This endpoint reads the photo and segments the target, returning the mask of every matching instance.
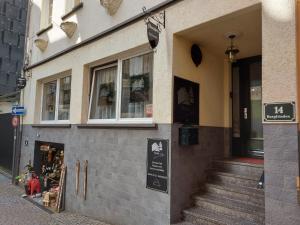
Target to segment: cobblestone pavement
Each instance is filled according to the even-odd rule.
[[[21,196],[23,193],[19,187],[14,186],[10,184],[10,180],[0,174],[0,225],[110,225],[105,223],[85,217],[65,212],[61,213],[50,214],[41,209],[25,199],[24,200]]]

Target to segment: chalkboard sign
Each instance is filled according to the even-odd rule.
[[[284,102],[282,103],[265,103],[264,106],[264,121],[267,122],[294,122],[296,121],[295,114],[295,102]]]
[[[148,139],[147,152],[147,177],[146,186],[149,190],[150,189],[163,192],[168,193],[168,146],[169,142],[168,140],[156,139]]]

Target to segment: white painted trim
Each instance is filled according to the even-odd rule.
[[[153,124],[153,114],[151,118],[144,117],[146,118],[121,118],[121,107],[122,93],[122,89],[123,61],[136,57],[142,56],[151,53],[153,53],[153,50],[148,50],[146,51],[137,53],[137,54],[126,57],[120,58],[117,63],[113,63],[105,66],[101,66],[95,68],[93,72],[92,84],[90,97],[89,101],[89,105],[88,118],[87,124]],[[115,66],[117,66],[117,84],[116,105],[116,118],[114,119],[90,119],[91,107],[94,88],[95,76],[96,71],[103,69],[114,67]],[[152,66],[154,69],[154,59],[153,62]],[[153,92],[152,94],[152,102],[153,100]],[[153,86],[152,88],[152,93],[153,91]]]
[[[40,114],[40,124],[70,124],[70,118],[71,112],[70,110],[69,116],[69,120],[58,120],[58,111],[59,101],[60,89],[60,85],[61,79],[67,77],[71,77],[71,88],[70,103],[71,106],[72,85],[72,76],[70,73],[69,75],[56,77],[45,81],[42,81],[41,84],[42,88],[41,89],[41,95]],[[56,81],[56,89],[55,108],[55,115],[54,120],[44,120],[42,119],[43,113],[43,105],[44,89],[44,85],[50,82],[54,82],[52,81]],[[71,107],[70,108],[71,110]]]

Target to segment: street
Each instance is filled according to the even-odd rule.
[[[43,210],[36,206],[32,203],[27,200],[22,198],[21,195],[23,194],[22,189],[19,188],[10,184],[10,179],[7,178],[0,174],[0,225],[79,225],[83,224],[88,225],[109,225],[104,223],[81,216],[65,212],[59,214],[57,213],[51,214]]]

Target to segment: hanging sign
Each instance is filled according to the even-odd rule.
[[[142,9],[145,16],[145,18],[144,19],[147,26],[147,32],[148,40],[152,49],[155,49],[157,46],[159,42],[159,34],[161,31],[161,27],[165,28],[166,24],[165,22],[166,20],[166,14],[164,10],[156,15],[152,15],[146,8],[147,7],[143,7]]]
[[[158,25],[155,24],[150,21],[148,21],[147,24],[147,30],[148,40],[150,45],[152,49],[156,48],[159,42],[159,29]]]
[[[296,121],[295,110],[295,102],[284,102],[280,103],[265,103],[264,106],[264,122],[294,122]]]
[[[169,142],[168,140],[156,139],[148,139],[147,154],[147,175],[146,188],[162,192],[168,193],[168,148]]]

